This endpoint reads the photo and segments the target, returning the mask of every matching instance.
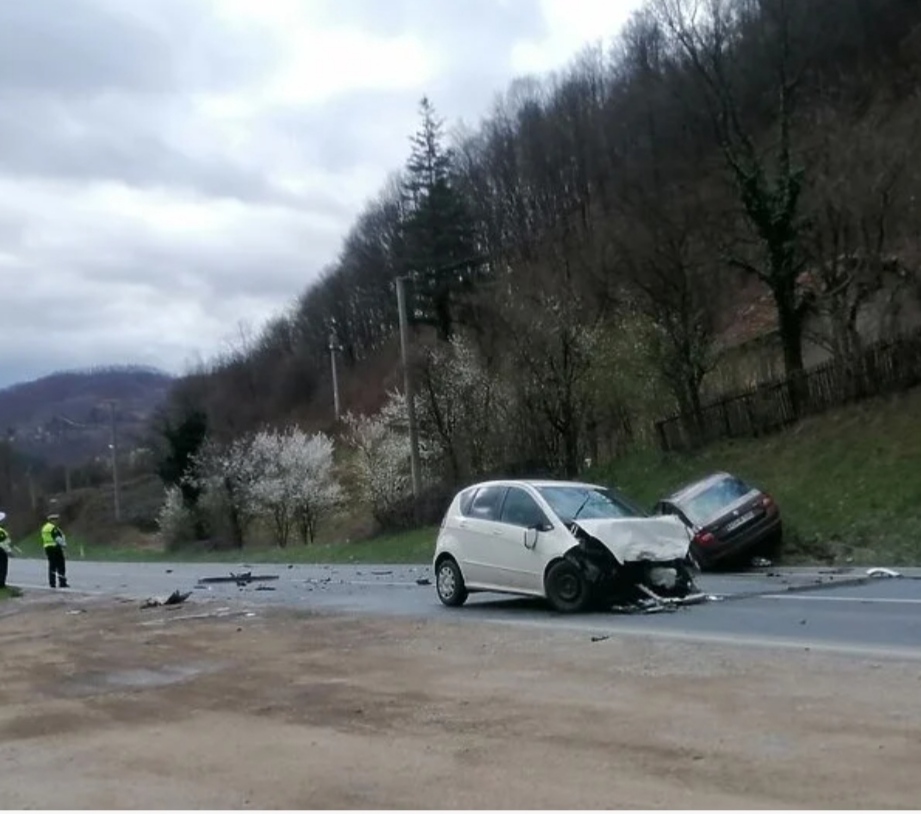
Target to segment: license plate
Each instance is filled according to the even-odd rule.
[[[750,511],[728,523],[725,527],[725,531],[731,531],[736,529],[753,519],[756,515],[756,511]]]

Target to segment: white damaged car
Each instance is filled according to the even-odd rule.
[[[673,516],[650,516],[617,491],[596,484],[550,480],[504,480],[479,483],[461,490],[453,499],[442,521],[433,561],[436,589],[441,602],[448,606],[462,606],[470,593],[488,591],[545,598],[557,612],[569,613],[646,601],[667,602],[689,598],[697,592],[689,565],[690,536],[686,526]]]

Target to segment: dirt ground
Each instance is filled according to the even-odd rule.
[[[315,616],[257,609],[248,617],[233,607],[221,617],[200,618],[226,605],[191,602],[174,609],[140,610],[135,602],[27,598],[0,605],[0,796],[4,808],[667,808],[914,807],[918,802],[917,766],[921,765],[921,664],[856,661],[826,655],[682,645],[628,638],[592,642],[588,635],[483,625]]]

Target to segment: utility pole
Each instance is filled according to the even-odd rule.
[[[113,473],[114,514],[116,523],[120,522],[121,518],[120,504],[117,445],[116,418],[116,400],[108,400],[110,410],[111,432],[111,441],[110,445],[111,453],[111,462]]]
[[[404,277],[397,277],[396,282],[400,335],[401,353],[404,382],[404,390],[407,408],[407,416],[410,439],[411,469],[412,485],[414,501],[414,508],[418,511],[421,488],[421,473],[418,432],[416,420],[415,405],[408,354],[409,347],[408,324],[408,319]]]
[[[335,419],[339,421],[341,409],[337,369],[337,360],[336,355],[338,348],[338,343],[334,331],[331,331],[329,337],[329,345],[334,403],[334,409]]]
[[[4,451],[4,470],[5,480],[4,489],[2,495],[5,502],[11,504],[14,489],[13,472],[13,468],[14,448],[13,443],[15,434],[13,428],[8,428],[6,435],[6,447]]]
[[[30,500],[30,504],[33,511],[37,510],[38,498],[33,472],[31,464],[28,468],[26,473],[28,481],[28,485]]]

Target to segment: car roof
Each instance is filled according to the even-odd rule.
[[[520,486],[525,485],[536,488],[553,487],[576,488],[589,488],[596,489],[607,488],[598,484],[579,481],[558,480],[550,479],[516,479],[497,479],[479,482],[466,486],[462,491],[488,486],[507,486],[516,485]]]
[[[706,476],[686,484],[670,494],[664,499],[673,502],[679,502],[685,500],[691,499],[718,482],[727,478],[735,477],[730,473],[719,471]]]

